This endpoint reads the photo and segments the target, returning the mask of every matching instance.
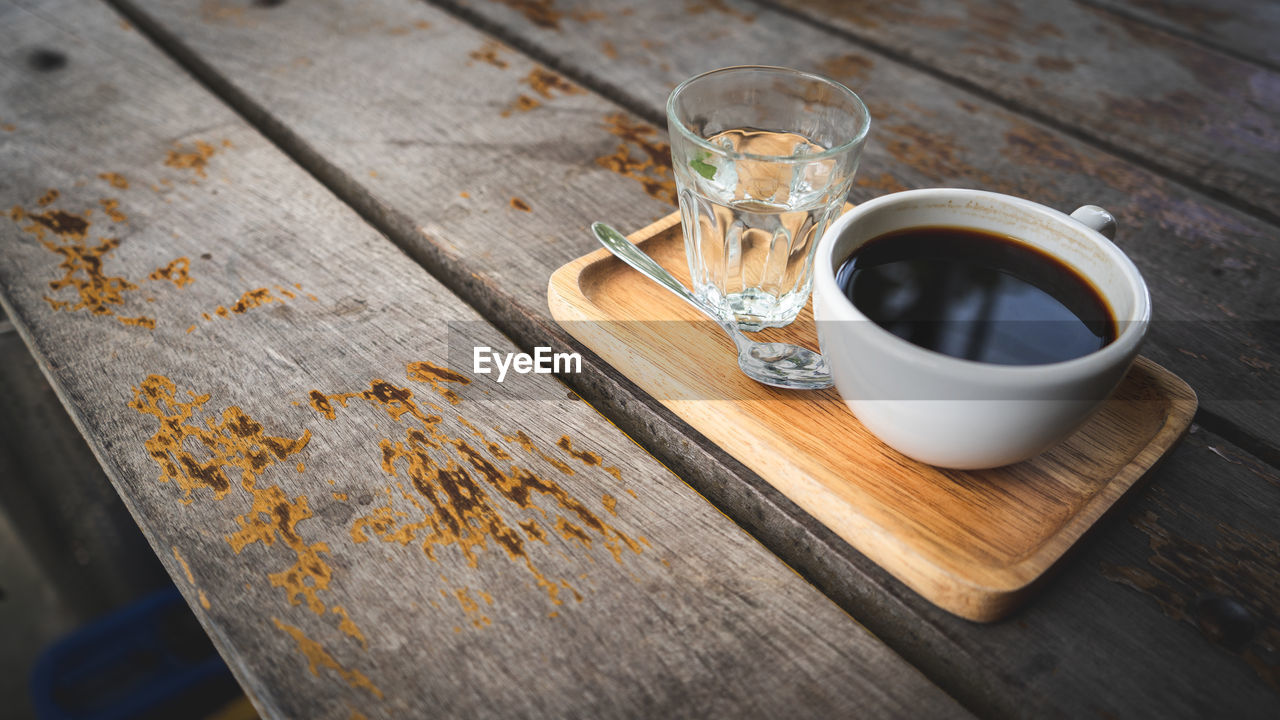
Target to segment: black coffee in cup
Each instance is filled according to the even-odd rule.
[[[901,229],[881,235],[860,246],[840,267],[835,280],[859,311],[888,331],[918,346],[956,358],[1007,365],[1035,365],[1069,360],[1096,351],[1117,338],[1116,321],[1102,296],[1087,279],[1058,259],[1012,237],[968,228],[935,226]]]

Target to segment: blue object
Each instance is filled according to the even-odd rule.
[[[170,716],[180,706],[186,710],[179,716],[196,718],[225,701],[239,688],[174,586],[168,587],[78,629],[46,648],[35,664],[30,683],[32,701],[40,720],[132,720],[136,718]],[[204,707],[192,714],[192,704]]]

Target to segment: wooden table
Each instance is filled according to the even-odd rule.
[[[1276,322],[1280,211],[1280,10],[1265,1],[908,2],[481,0],[287,2],[283,0],[5,0],[0,7],[0,227],[0,300],[146,536],[261,713],[269,717],[952,717],[1276,717],[1280,712],[1280,359]],[[1196,424],[1135,498],[1099,527],[1028,607],[997,625],[970,624],[933,607],[868,561],[588,352],[582,374],[527,376],[502,384],[461,371],[473,345],[582,351],[549,317],[544,291],[552,270],[591,249],[590,220],[636,229],[672,210],[673,193],[662,111],[667,92],[689,74],[736,63],[782,64],[826,73],[858,90],[875,122],[851,201],[912,187],[968,186],[1018,194],[1065,210],[1096,202],[1122,219],[1121,244],[1145,274],[1159,315],[1144,353],[1185,378],[1201,395]]]

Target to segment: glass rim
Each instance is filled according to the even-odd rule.
[[[867,138],[871,124],[870,113],[860,96],[842,83],[818,74],[787,67],[763,65],[735,65],[707,71],[684,80],[671,91],[666,104],[666,114],[670,125],[675,126],[683,136],[702,148],[735,159],[744,159],[780,163],[803,163],[831,158],[845,153]],[[784,75],[800,76],[830,87],[852,99],[856,108],[861,111],[862,121],[857,131],[850,140],[818,153],[800,156],[765,155],[731,150],[710,142],[693,131],[675,112],[675,102],[678,95],[687,87],[695,82],[713,75],[735,72],[744,70],[763,71]]]

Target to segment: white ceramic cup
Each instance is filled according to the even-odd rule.
[[[838,392],[861,423],[891,447],[917,460],[943,467],[969,469],[996,467],[1027,459],[1064,440],[1096,410],[1121,381],[1138,352],[1150,321],[1150,299],[1144,280],[1130,259],[1108,239],[1115,231],[1115,220],[1101,208],[1085,205],[1070,216],[1027,200],[995,193],[961,189],[922,189],[891,194],[863,203],[842,216],[825,232],[815,252],[814,311],[822,352],[827,358]],[[878,326],[857,309],[837,284],[836,274],[842,264],[862,243],[891,231],[922,226],[964,227],[1010,236],[1042,250],[1072,267],[1099,291],[1116,320],[1117,338],[1095,352],[1068,361],[1037,365],[1001,365],[954,358],[911,343]]]

